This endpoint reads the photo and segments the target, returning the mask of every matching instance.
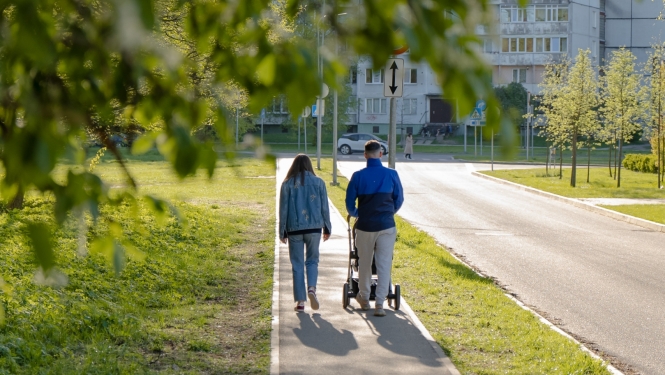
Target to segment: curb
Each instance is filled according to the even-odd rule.
[[[274,254],[273,279],[272,312],[271,310],[272,320],[271,327],[270,356],[270,365],[269,370],[271,375],[275,375],[279,374],[279,302],[280,295],[279,292],[280,286],[279,279],[279,249],[280,245],[279,236],[279,196],[278,194],[275,200],[275,237]],[[276,191],[279,195],[281,184],[276,178]],[[279,163],[277,163],[276,168],[279,168]],[[277,176],[278,171],[276,171]]]
[[[619,221],[622,221],[648,229],[658,232],[665,232],[665,225],[628,215],[604,208],[600,207],[572,198],[565,197],[516,183],[491,176],[478,172],[472,172],[473,175],[499,183],[506,185],[512,186],[524,191],[539,195],[559,201],[593,212],[612,218]]]

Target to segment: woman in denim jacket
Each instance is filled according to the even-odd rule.
[[[286,244],[288,239],[290,259],[292,264],[294,301],[296,301],[295,311],[304,312],[306,296],[310,299],[311,309],[316,310],[320,307],[316,294],[316,287],[318,275],[319,247],[323,229],[323,240],[326,241],[330,237],[331,229],[327,192],[325,182],[315,175],[310,159],[307,155],[299,154],[295,158],[281,187],[279,213],[279,234],[281,242]],[[307,276],[307,293],[305,287],[305,267]],[[306,257],[304,253],[306,248]]]

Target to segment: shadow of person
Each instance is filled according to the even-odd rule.
[[[368,314],[365,318],[369,326],[372,326],[377,334],[377,342],[385,348],[397,354],[417,358],[423,364],[430,367],[443,367],[440,356],[432,347],[429,341],[425,338],[417,327],[408,319],[406,314],[402,312],[386,309],[387,316],[376,318]]]
[[[345,356],[352,350],[358,349],[358,344],[352,332],[345,330],[339,331],[330,323],[317,314],[310,316],[310,314],[297,314],[300,321],[300,327],[293,329],[295,335],[304,345],[335,356]]]

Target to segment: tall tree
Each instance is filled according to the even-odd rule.
[[[502,111],[512,120],[514,124],[518,126],[523,123],[524,115],[526,114],[527,98],[528,93],[522,84],[515,82],[511,82],[510,84],[495,88],[495,94],[501,105]]]
[[[647,99],[649,104],[647,117],[645,115],[645,136],[649,139],[653,153],[656,157],[657,163],[657,188],[663,186],[663,177],[665,177],[665,122],[663,118],[663,113],[665,110],[665,44],[660,44],[652,45],[652,51],[644,67],[644,74],[647,78],[647,82],[645,86]]]
[[[622,48],[612,52],[612,56],[606,69],[606,73],[602,80],[603,98],[602,112],[606,128],[616,134],[618,141],[618,158],[617,187],[620,187],[621,177],[621,164],[623,144],[631,141],[635,133],[640,130],[640,121],[645,115],[644,109],[640,102],[640,76],[635,69],[635,56],[628,50]]]
[[[72,211],[99,217],[101,204],[137,203],[142,198],[158,212],[169,211],[165,201],[142,195],[136,189],[137,184],[115,144],[101,129],[108,124],[137,124],[151,130],[134,143],[133,151],[139,153],[156,146],[182,178],[204,168],[212,176],[217,158],[211,143],[193,138],[192,131],[205,123],[215,127],[229,156],[234,154],[235,109],[241,100],[249,113],[257,113],[279,94],[287,96],[290,110],[295,116],[317,96],[322,80],[332,86],[347,71],[338,57],[322,48],[323,68],[321,76],[317,73],[316,50],[289,31],[297,15],[317,10],[319,19],[358,55],[368,55],[377,66],[382,65],[398,46],[409,46],[411,61],[425,61],[432,67],[446,93],[459,99],[460,112],[469,112],[478,97],[485,97],[489,107],[496,107],[490,71],[483,58],[475,32],[476,24],[492,22],[491,0],[434,0],[426,2],[399,0],[365,0],[353,8],[355,16],[349,23],[338,21],[351,2],[344,0],[320,4],[302,0],[206,1],[130,0],[108,1],[82,0],[7,0],[0,3],[0,52],[0,161],[4,174],[0,183],[2,198],[9,201],[32,189],[55,196],[55,217],[60,225]],[[127,187],[121,195],[112,195],[101,177],[79,166],[86,162],[81,142],[89,131],[95,132],[124,169]],[[32,241],[43,270],[53,269],[53,255],[47,241]],[[53,180],[52,173],[58,160],[66,153],[77,156],[64,181]],[[48,229],[35,223],[28,231],[33,238],[48,237]],[[108,233],[94,242],[113,243],[115,234]],[[497,127],[500,122],[497,115],[488,114],[488,125]]]

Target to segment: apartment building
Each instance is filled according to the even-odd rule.
[[[594,63],[601,65],[611,57],[611,52],[623,46],[630,49],[638,58],[638,63],[646,61],[651,44],[665,42],[665,22],[657,18],[664,13],[663,2],[659,0],[533,0],[524,8],[518,7],[518,0],[490,0],[495,16],[494,25],[478,25],[476,32],[482,40],[482,51],[492,69],[492,80],[495,87],[513,82],[521,83],[529,92],[536,94],[540,92],[538,85],[542,81],[545,65],[564,56],[574,57],[579,49],[590,49]],[[418,132],[425,123],[460,123],[469,115],[457,113],[456,98],[448,97],[440,89],[435,75],[427,63],[411,62],[407,53],[396,57],[405,59],[404,97],[397,99],[397,120],[398,132]],[[358,106],[349,110],[349,126],[351,130],[384,135],[388,133],[389,113],[389,99],[383,96],[383,71],[374,69],[371,61],[361,58],[351,75],[349,83]],[[286,109],[282,103],[277,102],[269,112],[273,114],[286,115]],[[280,116],[271,116],[277,120]]]

